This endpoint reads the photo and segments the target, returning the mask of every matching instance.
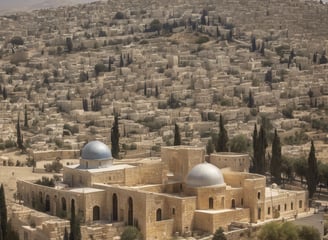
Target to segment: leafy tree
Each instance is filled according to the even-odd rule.
[[[127,226],[129,227],[126,227],[121,235],[121,240],[141,240],[142,238],[140,231],[135,227],[131,226]]]
[[[1,184],[0,191],[0,226],[2,234],[2,239],[7,239],[7,232],[8,228],[7,223],[7,209],[6,204],[5,193],[3,184]]]
[[[295,174],[301,178],[301,184],[303,184],[303,179],[306,178],[307,172],[307,160],[304,158],[299,158],[301,159],[296,159],[294,162],[293,169],[294,167]]]
[[[104,64],[103,63],[99,63],[97,64],[96,64],[94,68],[96,76],[99,76],[99,73],[102,72],[106,71],[106,68]]]
[[[116,115],[115,114],[114,121],[113,125],[111,129],[111,133],[112,153],[113,157],[118,159],[119,157],[119,150],[120,152],[119,143],[119,139],[120,135],[119,130],[118,116]]]
[[[261,228],[258,235],[258,239],[261,240],[298,240],[298,230],[296,226],[292,223],[288,222],[282,223],[275,222],[271,222],[271,223],[266,224],[262,227]]]
[[[179,127],[176,123],[175,125],[174,136],[174,146],[182,145],[181,144],[181,139]]]
[[[13,47],[21,45],[24,45],[24,41],[22,37],[18,36],[14,36],[10,41],[10,42],[13,46]]]
[[[318,230],[312,226],[303,226],[299,229],[298,233],[299,239],[302,240],[319,240],[321,239],[320,234]]]
[[[315,154],[315,149],[314,144],[312,139],[311,144],[311,148],[309,153],[308,162],[307,181],[308,188],[309,194],[309,198],[311,199],[316,191],[316,187],[318,182],[318,171],[317,160]]]
[[[125,18],[125,15],[121,12],[117,12],[114,17],[114,19],[121,20]]]
[[[242,134],[234,136],[229,142],[230,148],[231,152],[244,153],[248,152],[249,146],[250,148],[250,140],[244,135]]]
[[[227,240],[226,236],[224,235],[224,231],[222,227],[219,227],[214,234],[213,238],[211,239],[214,240]]]
[[[275,129],[273,142],[272,143],[272,156],[270,166],[270,172],[274,180],[274,182],[278,184],[279,186],[281,183],[281,148],[280,139],[277,133],[277,130]]]
[[[219,132],[217,144],[216,149],[217,152],[228,152],[228,141],[229,141],[227,132],[224,126],[224,121],[222,116],[220,113],[219,128]]]
[[[149,32],[150,30],[150,32],[154,32],[157,31],[159,35],[161,28],[162,30],[162,25],[160,21],[158,19],[154,19],[150,24]]]

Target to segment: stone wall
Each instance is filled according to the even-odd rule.
[[[210,160],[209,162],[213,164],[219,168],[230,168],[232,171],[247,172],[249,171],[250,163],[250,158],[248,154],[234,153],[216,153],[210,155]]]

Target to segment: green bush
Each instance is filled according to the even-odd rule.
[[[197,44],[201,44],[205,43],[209,41],[209,37],[205,36],[201,36],[197,38],[196,43]]]
[[[121,235],[121,240],[141,240],[142,238],[140,231],[135,227],[129,226],[128,227],[127,226]]]

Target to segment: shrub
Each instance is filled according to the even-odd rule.
[[[121,235],[121,240],[141,240],[142,238],[140,231],[135,227],[129,226],[128,227],[127,226]]]
[[[206,36],[201,36],[196,40],[196,44],[201,44],[205,43],[209,41],[209,38]]]

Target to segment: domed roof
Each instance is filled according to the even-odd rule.
[[[221,172],[217,167],[212,164],[206,162],[197,165],[192,168],[188,174],[186,180],[186,184],[190,187],[204,187],[209,186],[220,185],[224,184],[224,180],[223,176]]]
[[[105,160],[112,159],[112,156],[111,151],[107,145],[102,142],[98,141],[91,141],[85,145],[82,150],[81,158],[85,160]]]

